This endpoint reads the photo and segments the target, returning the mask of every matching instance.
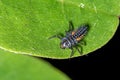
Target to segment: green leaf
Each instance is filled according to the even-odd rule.
[[[54,68],[48,63],[42,60],[25,55],[12,54],[4,51],[0,50],[0,80],[70,80],[67,76],[58,70]]]
[[[17,0],[1,0],[0,3],[0,48],[11,52],[22,54],[27,54],[37,56],[53,58],[69,58],[69,56],[71,52],[69,49],[62,50],[59,46],[60,41],[61,40],[57,39],[48,40],[49,37],[58,33],[62,33],[65,34],[65,30],[68,30],[68,22],[71,20],[76,28],[83,24],[89,24],[90,28],[87,35],[85,36],[84,40],[87,44],[86,46],[82,46],[84,55],[89,53],[103,46],[104,45],[111,39],[115,32],[117,28],[119,21],[118,17],[120,14],[120,1],[118,0],[23,0],[25,1]],[[80,55],[76,50],[74,57]]]

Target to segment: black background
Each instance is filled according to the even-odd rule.
[[[120,67],[118,67],[120,63],[119,58],[120,56],[118,56],[120,53],[120,38],[119,40],[120,32],[120,24],[114,36],[113,37],[106,45],[99,49],[89,54],[87,55],[89,56],[84,56],[71,59],[70,60],[66,59],[62,60],[50,59],[44,59],[46,60],[52,64],[54,66],[65,73],[73,80],[79,80],[87,78],[90,79],[90,77],[94,78],[98,78],[98,79],[100,78],[107,77],[109,78],[114,77],[114,79],[118,77],[117,75],[119,71],[119,69]]]

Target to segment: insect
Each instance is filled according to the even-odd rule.
[[[85,36],[88,31],[88,27],[90,26],[86,25],[83,25],[78,28],[79,29],[74,30],[74,27],[71,21],[69,21],[69,27],[68,31],[64,31],[67,33],[66,34],[64,37],[63,34],[59,34],[61,33],[51,36],[53,37],[51,37],[48,39],[55,38],[59,38],[61,40],[60,44],[60,48],[64,49],[68,48],[71,49],[70,59],[74,54],[74,49],[75,47],[77,51],[82,55],[82,49],[81,47],[81,52],[78,47],[80,47],[79,43],[82,42],[83,37]]]

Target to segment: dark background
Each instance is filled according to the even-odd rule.
[[[54,66],[68,75],[72,80],[75,80],[88,79],[86,78],[91,79],[90,77],[95,78],[98,80],[100,78],[108,77],[109,78],[114,77],[114,80],[119,76],[117,75],[119,71],[118,71],[120,67],[118,67],[120,63],[120,61],[118,60],[120,56],[118,56],[120,53],[120,38],[119,40],[120,32],[120,24],[114,36],[113,37],[106,45],[99,49],[89,54],[87,55],[89,56],[85,56],[74,58],[69,60],[65,59],[64,60],[48,59],[44,59],[46,60],[52,64]]]

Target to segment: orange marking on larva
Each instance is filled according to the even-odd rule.
[[[84,35],[82,35],[75,40],[80,41],[82,39]]]
[[[73,36],[75,33],[75,31],[73,31],[72,34]]]

